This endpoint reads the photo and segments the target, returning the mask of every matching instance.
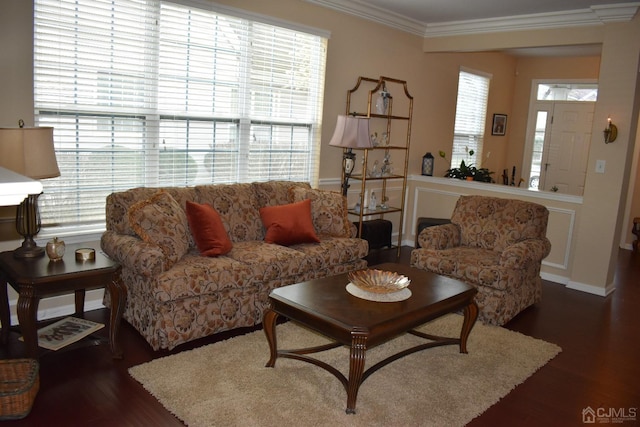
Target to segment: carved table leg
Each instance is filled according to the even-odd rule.
[[[466,345],[468,337],[477,319],[478,315],[478,307],[474,299],[470,304],[465,307],[464,312],[464,319],[462,328],[461,332],[460,343],[460,353],[467,353]]]
[[[276,325],[276,321],[278,314],[271,309],[267,308],[263,316],[263,328],[269,345],[270,351],[270,358],[265,367],[274,367],[277,357],[277,344],[276,331],[275,329]]]
[[[111,302],[109,340],[113,358],[122,359],[123,357],[123,352],[118,339],[119,328],[127,296],[127,290],[120,278],[120,272],[118,271],[112,281],[108,283],[107,287],[110,294]]]
[[[20,326],[27,349],[27,357],[37,359],[39,351],[38,349],[37,332],[37,310],[39,302],[38,298],[30,296],[31,292],[20,292],[17,305],[17,313]]]
[[[0,288],[0,323],[2,324],[1,337],[1,342],[4,346],[8,341],[9,331],[11,324],[9,304],[8,297],[8,283],[5,277],[0,276],[0,285],[3,288]]]
[[[354,331],[351,333],[352,339],[350,355],[349,377],[347,387],[347,403],[346,414],[354,414],[355,412],[356,401],[359,388],[361,384],[363,375],[366,357],[366,347],[368,335],[364,332],[358,331]]]

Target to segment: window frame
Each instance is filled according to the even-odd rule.
[[[456,104],[455,118],[450,167],[453,168],[458,168],[463,160],[467,165],[473,164],[478,168],[482,168],[482,156],[484,139],[486,131],[486,121],[488,105],[488,101],[492,75],[488,73],[464,67],[460,67],[458,75],[458,84]],[[461,87],[463,84],[463,74],[479,80],[476,82],[479,84],[482,78],[485,85],[484,100],[480,100],[484,108],[479,108],[476,102],[474,107],[468,107],[469,101],[464,99],[470,95],[461,93]],[[471,130],[472,127],[475,132],[463,132],[466,130]],[[469,114],[476,117],[468,118]]]
[[[252,36],[243,41],[247,54],[243,58],[241,84],[243,93],[239,93],[238,114],[173,114],[158,105],[158,91],[152,92],[155,96],[142,98],[144,106],[140,111],[109,109],[55,109],[50,108],[34,94],[35,123],[40,126],[53,125],[56,150],[62,156],[75,142],[77,154],[83,151],[80,125],[73,129],[72,121],[92,120],[115,123],[119,120],[140,121],[144,134],[139,162],[142,173],[142,181],[125,173],[126,181],[104,186],[106,190],[96,196],[103,200],[112,192],[140,186],[154,187],[189,186],[212,183],[250,182],[272,179],[309,181],[311,185],[317,185],[319,173],[320,136],[327,48],[329,32],[207,2],[179,0],[153,2],[154,11],[147,11],[155,20],[157,28],[163,4],[179,9],[187,7],[202,13],[213,13],[241,20],[249,33],[259,30],[290,33],[295,44],[299,37],[313,44],[309,47],[308,76],[303,89],[312,94],[304,116],[274,117],[273,110],[264,110],[266,114],[256,115],[251,112],[251,101],[255,94],[251,79],[251,54]],[[40,237],[95,233],[104,231],[104,208],[99,218],[89,215],[83,220],[81,189],[76,190],[76,207],[64,206],[63,194],[73,183],[63,183],[66,174],[61,166],[63,176],[43,181],[44,192],[40,199],[43,227]],[[236,151],[232,153],[226,148],[219,151],[190,148],[187,141],[170,155],[172,162],[186,152],[184,159],[184,179],[176,185],[177,178],[168,183],[162,177],[166,172],[161,159],[168,145],[163,135],[163,125],[170,122],[182,123],[186,128],[185,132],[189,135],[189,126],[196,122],[204,126],[210,121],[214,128],[219,124],[228,125],[231,139],[236,139]],[[192,154],[203,156],[228,154],[235,158],[228,164],[237,165],[238,170],[218,179],[213,172],[208,181],[190,179],[190,165]],[[34,79],[38,78],[38,6],[48,0],[35,0]],[[150,64],[144,75],[144,79],[152,79],[157,85],[161,82],[159,60]],[[262,154],[271,159],[268,164],[278,168],[257,168],[254,160]],[[260,141],[256,136],[258,129],[272,135],[281,135],[281,140]],[[152,41],[160,46],[162,34],[158,28]],[[77,175],[75,182],[81,187],[82,173],[79,167],[74,170]],[[68,129],[63,129],[54,122],[65,119],[69,121]],[[286,142],[287,135],[290,139],[289,147],[276,144],[280,141]],[[296,168],[304,174],[287,172]],[[65,222],[58,225],[58,218],[64,218]],[[78,220],[68,221],[74,214]],[[119,142],[115,136],[111,144]],[[111,124],[114,135],[116,125]],[[259,169],[263,175],[255,175]]]

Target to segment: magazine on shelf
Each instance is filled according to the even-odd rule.
[[[59,321],[42,328],[38,330],[38,346],[52,350],[57,350],[75,342],[104,327],[104,324],[94,322],[87,320],[74,317],[68,317]],[[19,340],[23,340],[22,336]]]

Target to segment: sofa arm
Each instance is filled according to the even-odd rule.
[[[418,237],[418,242],[420,247],[423,248],[441,250],[455,247],[460,245],[461,235],[459,227],[454,224],[444,224],[425,228],[420,233]]]
[[[358,237],[358,228],[354,223],[350,223],[350,236],[348,237],[354,238]]]
[[[129,269],[140,275],[151,277],[163,272],[168,261],[159,246],[145,242],[139,238],[135,236],[120,234],[113,231],[105,231],[101,238],[101,249],[110,257],[121,264],[125,268]]]
[[[503,267],[513,269],[523,269],[527,266],[533,263],[538,264],[550,253],[551,245],[550,241],[546,237],[542,239],[527,239],[509,246],[502,253],[500,259],[500,265]]]

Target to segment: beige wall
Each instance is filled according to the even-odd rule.
[[[629,230],[629,224],[623,224],[638,116],[638,60],[640,53],[640,17],[629,23],[609,24],[596,27],[494,34],[425,40],[387,27],[297,0],[226,0],[219,3],[331,31],[328,49],[320,175],[322,185],[338,189],[341,160],[341,151],[328,146],[337,114],[344,113],[346,93],[355,83],[358,75],[374,77],[384,75],[409,81],[409,92],[415,97],[411,150],[410,173],[419,174],[420,160],[426,151],[436,152],[450,147],[455,109],[455,98],[458,67],[462,65],[493,74],[487,119],[488,123],[493,113],[505,113],[510,115],[506,137],[487,137],[485,153],[492,152],[485,165],[498,171],[521,161],[522,154],[509,149],[521,137],[522,127],[515,118],[522,108],[521,101],[513,98],[525,77],[515,76],[519,69],[525,74],[524,62],[500,53],[444,53],[451,51],[490,51],[497,47],[512,47],[602,43],[602,62],[596,75],[600,78],[600,99],[596,108],[593,134],[599,134],[609,114],[619,126],[618,142],[611,144],[592,143],[582,214],[576,225],[575,251],[571,253],[570,281],[603,289],[612,282],[614,261],[622,230]],[[0,73],[0,125],[13,125],[21,117],[29,124],[33,121],[31,43],[32,19],[30,2],[23,0],[2,0],[0,4],[0,54],[2,58]],[[607,161],[607,173],[595,174],[592,168],[597,158]],[[448,165],[437,158],[436,175],[443,174]],[[405,239],[410,240],[409,222],[405,224]],[[639,206],[635,197],[632,205]],[[409,194],[408,203],[414,203]]]

